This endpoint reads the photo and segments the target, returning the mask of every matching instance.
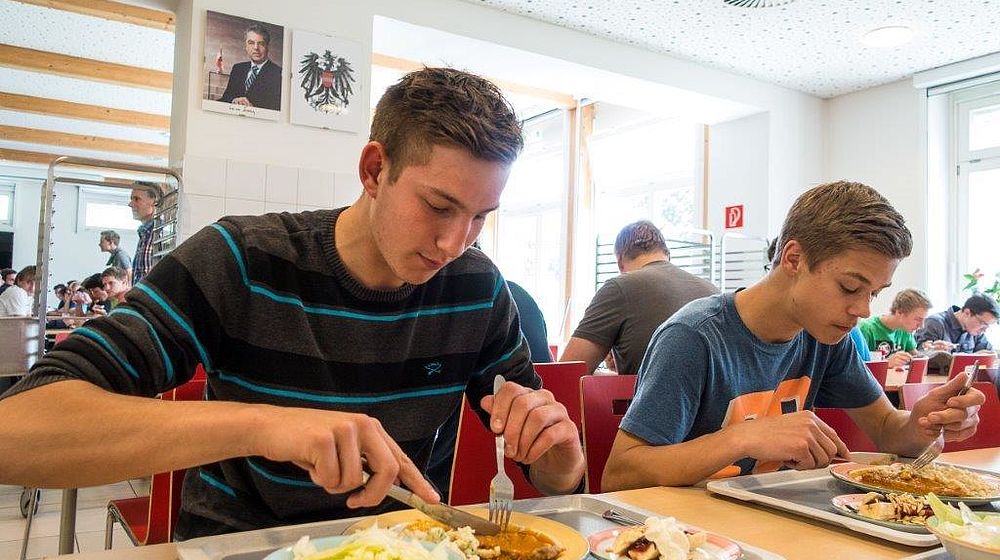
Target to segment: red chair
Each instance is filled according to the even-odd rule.
[[[54,335],[53,345],[54,343],[54,345],[59,343],[65,340],[69,337],[70,333],[66,332],[59,332]]]
[[[907,383],[899,387],[900,401],[900,407],[905,410],[912,410],[914,404],[932,389],[944,384],[939,382],[937,383]]]
[[[853,420],[843,408],[817,408],[813,411],[821,420],[833,428],[851,451],[858,451],[875,452],[879,451],[876,445]]]
[[[996,387],[990,382],[975,382],[972,386],[985,395],[986,399],[979,411],[980,422],[976,433],[968,439],[961,441],[946,441],[944,452],[987,448],[1000,446],[1000,431],[995,430],[1000,424],[1000,400]],[[924,383],[914,385],[909,391],[902,403],[907,410],[911,410],[915,403],[930,390],[941,385],[940,383]],[[901,389],[901,391],[911,386],[905,384]]]
[[[109,501],[106,523],[105,550],[111,549],[113,538],[113,527],[115,522],[120,523],[132,543],[137,546],[170,543],[178,515],[181,501],[181,488],[186,469],[174,471],[154,474],[151,483],[149,496],[113,500]],[[160,399],[173,401],[192,400],[203,400],[206,382],[204,370],[199,364],[200,378],[196,369],[196,377],[187,383],[161,395]]]
[[[635,393],[636,375],[603,375],[601,376],[585,376],[580,379],[584,449],[587,462],[587,487],[589,493],[600,493],[603,471],[619,428],[620,423]]]
[[[495,448],[495,435],[482,424],[478,416],[472,409],[467,398],[463,398],[463,402],[455,448],[449,494],[449,504],[454,505],[477,504],[487,502],[490,481],[496,473]],[[529,482],[518,464],[509,459],[505,459],[505,470],[514,483],[514,499],[521,499],[542,497],[541,493]]]
[[[882,388],[885,389],[887,381],[888,369],[888,360],[874,360],[872,361],[866,361],[865,364]]]
[[[556,400],[564,405],[570,418],[580,430],[581,424],[580,399],[580,378],[587,375],[587,364],[582,361],[538,363],[532,365],[540,377],[544,388],[552,392]]]
[[[910,362],[908,371],[905,383],[909,384],[916,383],[922,383],[928,368],[929,358],[925,357],[921,357],[919,358],[913,358]]]
[[[971,366],[978,361],[980,369],[986,368],[986,369],[994,367],[996,355],[987,354],[957,353],[952,355],[952,359],[949,368],[948,379],[950,380],[960,373],[965,371],[966,367]]]
[[[549,344],[548,347],[550,354],[552,360],[557,361],[558,359],[558,352],[559,348],[558,345],[554,344]]]

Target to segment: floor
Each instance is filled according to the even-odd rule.
[[[104,550],[104,543],[107,503],[111,499],[149,495],[149,479],[141,479],[99,487],[79,489],[75,542],[76,552],[92,552]],[[58,538],[62,492],[58,490],[42,490],[39,508],[33,520],[26,558],[34,559],[58,555]],[[23,488],[18,486],[0,486],[0,559],[18,559],[20,555],[26,521],[21,515],[19,503]],[[119,549],[133,546],[122,529],[116,524],[114,529],[113,548]]]

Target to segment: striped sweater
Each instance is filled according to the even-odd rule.
[[[540,387],[520,332],[516,311],[501,275],[486,256],[472,248],[425,283],[382,292],[365,288],[348,273],[334,246],[334,224],[341,209],[305,213],[226,218],[205,228],[164,258],[108,317],[90,321],[39,362],[11,394],[62,379],[81,378],[118,393],[153,396],[189,380],[197,363],[206,366],[209,399],[306,407],[362,413],[376,418],[418,466],[425,467],[437,429],[460,404],[464,392],[477,409],[480,399],[489,393],[496,373],[529,387]],[[250,456],[189,469],[185,482],[178,538],[361,515],[371,511],[346,509],[346,495],[331,495],[311,482],[306,472],[293,465]]]

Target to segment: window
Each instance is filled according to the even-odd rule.
[[[86,229],[97,230],[110,229],[135,230],[141,223],[133,219],[131,209],[128,205],[131,191],[127,189],[88,187],[79,187],[78,232]]]
[[[14,204],[14,186],[11,184],[4,184],[0,183],[0,227],[9,228],[13,228]]]

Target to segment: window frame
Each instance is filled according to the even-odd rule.
[[[0,231],[15,231],[15,225],[17,202],[17,189],[14,183],[5,181],[0,183],[0,195],[4,195],[8,196],[10,201],[9,208],[9,217],[0,216]]]
[[[123,203],[127,206],[131,194],[131,190],[111,187],[103,187],[78,185],[76,233],[89,232],[98,232],[109,229],[124,229],[121,225],[108,224],[100,225],[90,225],[86,223],[86,212],[88,203]],[[131,229],[138,228],[138,221],[135,226]]]

